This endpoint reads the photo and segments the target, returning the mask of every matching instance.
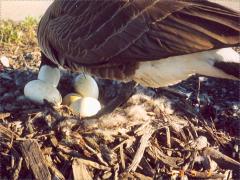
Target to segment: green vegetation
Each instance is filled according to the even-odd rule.
[[[0,21],[0,43],[4,45],[5,44],[27,45],[34,45],[37,43],[36,32],[37,28],[38,20],[32,17],[28,17],[24,20],[20,22],[15,22],[8,20],[4,20]]]

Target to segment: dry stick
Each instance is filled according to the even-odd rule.
[[[102,170],[111,171],[111,168],[103,165],[101,165],[95,162],[89,160],[78,158],[74,158],[77,159],[78,162],[81,163],[85,164],[85,165],[93,167],[93,168]]]
[[[135,172],[132,174],[136,177],[138,178],[136,179],[145,180],[151,180],[154,178],[147,176],[146,176],[140,173]]]
[[[20,157],[16,168],[13,174],[13,178],[11,179],[16,180],[19,178],[19,173],[21,169],[22,165],[23,158],[21,157]]]
[[[92,180],[92,178],[88,170],[86,165],[80,160],[75,158],[72,163],[73,176],[74,180],[83,180],[81,179],[88,180]]]
[[[193,136],[194,134],[194,139],[198,137],[198,134],[195,128],[195,127],[192,122],[188,121],[189,125],[190,128],[191,128],[192,132]],[[190,129],[189,129],[189,130],[190,130]]]
[[[148,145],[149,141],[150,138],[155,131],[155,130],[152,126],[148,126],[144,129],[146,129],[146,134],[145,132],[141,138],[140,143],[140,145],[137,151],[131,164],[126,170],[126,172],[135,171],[141,160],[143,156],[145,150]]]
[[[75,157],[80,157],[83,155],[81,153],[76,150],[72,149],[67,146],[61,145],[63,144],[58,144],[57,148],[56,149],[62,152],[67,155],[69,155]]]
[[[125,159],[124,153],[123,150],[123,145],[121,145],[120,148],[120,154],[121,162],[123,170],[126,168]]]
[[[224,166],[224,168],[228,169],[232,169],[239,170],[240,168],[240,163],[237,161],[229,157],[214,149],[210,147],[208,147],[203,150],[203,154],[206,156],[209,155],[212,159],[218,163],[218,165],[220,165]]]
[[[39,112],[35,115],[34,116],[32,119],[30,115],[28,119],[26,122],[25,122],[29,132],[30,132],[30,134],[34,133],[34,131],[33,124],[36,119],[41,117],[46,116],[46,112]]]
[[[56,168],[52,161],[51,157],[50,156],[46,156],[46,161],[49,168],[49,169],[54,176],[59,180],[65,180],[65,178],[63,174]]]
[[[168,126],[164,129],[166,129],[166,143],[168,148],[171,148],[171,136],[169,127]],[[167,150],[167,155],[170,156],[171,156],[172,152],[171,150]]]
[[[156,158],[162,162],[163,163],[169,166],[170,167],[179,168],[179,165],[178,167],[177,162],[180,162],[184,160],[180,158],[171,157],[166,155],[162,152],[156,147],[152,145],[151,146],[151,147],[146,150],[149,155],[153,158],[156,159]]]
[[[15,163],[15,161],[14,156],[11,156],[11,167],[13,170]]]
[[[114,151],[124,145],[124,144],[133,144],[133,142],[134,142],[136,138],[134,137],[129,137],[129,138],[123,141],[119,144],[113,148],[113,152]],[[130,146],[131,146],[132,145],[130,145]]]
[[[114,167],[114,180],[118,180],[119,178],[118,179],[119,175],[119,164],[116,164]]]
[[[171,138],[170,131],[169,127],[164,128],[166,129],[166,143],[168,148],[171,148]]]
[[[7,128],[1,125],[0,126],[0,134],[2,134],[8,137],[9,138],[13,138],[14,139],[20,137],[18,135]]]
[[[190,171],[186,171],[186,174],[190,176],[191,177],[205,179],[221,179],[225,178],[225,175],[224,174],[220,174],[212,173],[207,171],[201,172],[192,170]]]
[[[0,113],[0,119],[3,120],[11,115],[10,113]]]
[[[38,141],[32,140],[26,140],[20,143],[20,148],[28,168],[31,169],[34,175],[35,179],[40,179],[49,180],[51,179],[51,175],[49,171],[43,155],[37,142]]]
[[[107,162],[104,161],[101,153],[99,153],[88,145],[86,144],[84,145],[86,149],[90,151],[91,153],[95,154],[99,161],[106,166],[108,166]]]

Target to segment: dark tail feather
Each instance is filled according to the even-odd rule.
[[[220,69],[226,73],[230,75],[236,76],[235,77],[240,79],[240,63],[232,62],[224,62],[220,61],[222,62],[215,62],[214,66]]]

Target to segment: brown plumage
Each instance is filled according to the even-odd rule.
[[[133,75],[140,62],[157,60],[168,57],[187,54],[226,47],[236,46],[240,42],[239,37],[239,13],[217,4],[202,0],[128,0],[99,0],[101,1],[91,0],[87,1],[81,0],[70,0],[72,1],[55,0],[42,18],[39,25],[38,34],[39,44],[44,55],[48,59],[57,64],[75,71],[82,70],[86,71],[103,78],[118,79],[122,80],[127,79]]]

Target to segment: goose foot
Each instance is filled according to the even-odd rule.
[[[97,118],[103,115],[108,114],[112,112],[118,107],[124,104],[136,91],[136,87],[137,83],[133,81],[127,83],[126,84],[125,82],[118,93],[118,95],[113,99],[93,117],[96,118]]]

